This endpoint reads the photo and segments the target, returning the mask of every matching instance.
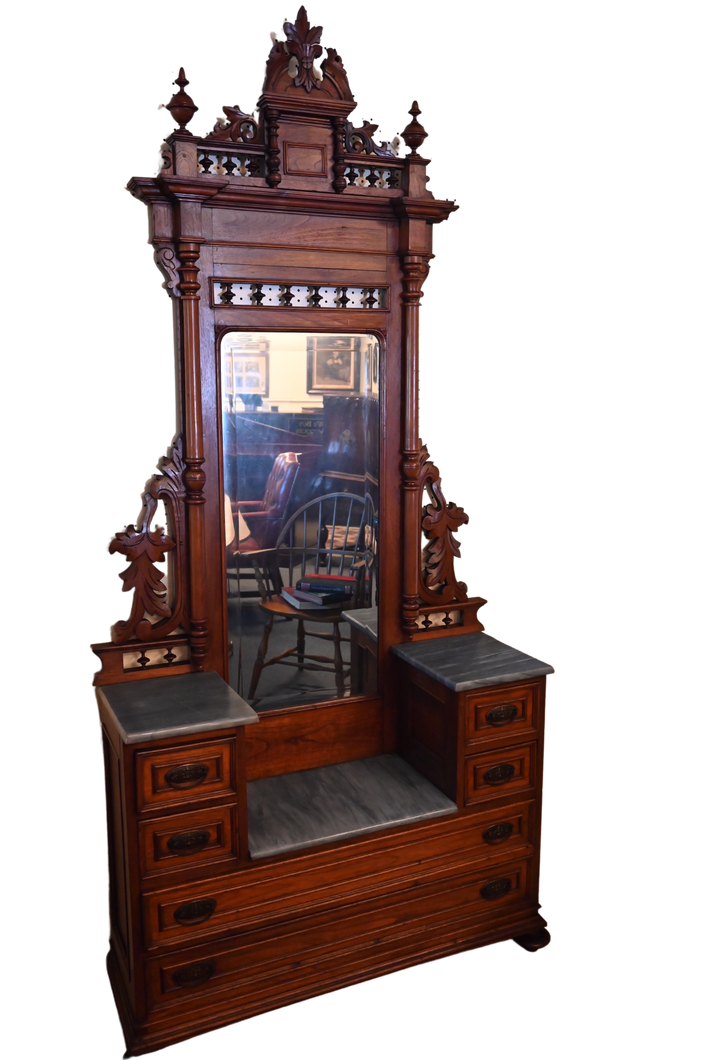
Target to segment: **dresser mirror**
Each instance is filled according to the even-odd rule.
[[[162,144],[159,175],[132,178],[127,187],[148,209],[150,242],[175,314],[177,377],[176,433],[145,487],[137,520],[115,533],[108,550],[125,560],[119,577],[131,600],[106,641],[92,645],[101,665],[95,679],[104,740],[109,839],[111,935],[108,969],[131,1057],[220,1026],[426,960],[512,938],[532,952],[550,941],[538,904],[545,682],[552,667],[487,635],[477,613],[486,602],[457,577],[455,564],[468,514],[443,495],[440,472],[419,436],[419,308],[433,253],[433,230],[458,208],[429,189],[418,103],[396,142],[374,139],[376,124],[349,120],[356,105],[341,56],[302,9],[271,43],[256,114],[228,105],[212,130],[186,128],[199,112],[182,69],[167,109],[178,125]],[[461,422],[460,444],[483,450]]]
[[[229,645],[229,682],[258,712],[343,698],[365,691],[356,659],[352,660],[349,615],[365,609],[370,617],[378,602],[379,422],[380,341],[375,335],[295,331],[231,331],[220,336],[220,361],[226,591]],[[367,682],[366,692],[376,692],[376,679]]]

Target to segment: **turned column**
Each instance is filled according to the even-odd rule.
[[[402,258],[403,288],[402,292],[405,389],[404,396],[403,479],[404,561],[402,614],[403,628],[406,633],[415,633],[419,607],[418,585],[421,547],[421,505],[419,476],[421,443],[419,437],[418,405],[419,351],[419,324],[420,302],[423,295],[422,287],[428,273],[428,257],[409,253]]]
[[[191,239],[178,242],[180,315],[184,397],[185,470],[183,476],[185,486],[189,553],[189,575],[190,607],[189,636],[192,666],[195,671],[202,671],[207,651],[208,633],[206,614],[205,585],[206,572],[205,557],[204,497],[205,474],[202,467],[204,461],[200,370],[198,261],[202,239]]]

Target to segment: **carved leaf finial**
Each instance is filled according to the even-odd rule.
[[[427,540],[422,557],[420,596],[426,603],[442,603],[461,602],[467,600],[467,586],[456,578],[453,561],[460,556],[459,543],[453,535],[462,525],[469,523],[469,517],[461,507],[446,501],[442,491],[439,471],[430,460],[427,449],[423,446],[421,450],[421,468],[419,479],[421,486],[427,493],[430,501],[423,509],[421,526]]]
[[[178,78],[173,83],[178,86],[179,90],[166,105],[174,120],[178,123],[180,132],[191,135],[190,131],[185,128],[198,109],[190,95],[183,90],[190,83],[186,78],[184,68],[180,67]]]
[[[285,22],[283,28],[290,46],[288,50],[297,61],[298,69],[294,81],[294,87],[302,87],[309,93],[313,87],[319,89],[321,85],[321,80],[314,68],[314,60],[322,54],[322,48],[319,44],[322,32],[322,26],[310,27],[306,10],[303,4],[299,9],[295,23]]]
[[[411,150],[411,157],[418,157],[418,148],[421,147],[428,134],[422,125],[417,119],[421,111],[416,100],[409,111],[412,116],[412,120],[403,131],[401,135],[405,143]]]
[[[185,493],[183,475],[185,467],[182,449],[182,438],[177,437],[169,455],[160,459],[157,466],[161,474],[153,476],[148,482],[143,497],[143,506],[136,525],[132,524],[114,536],[109,545],[109,553],[124,555],[130,564],[119,576],[123,582],[123,592],[134,591],[130,617],[112,626],[111,638],[114,643],[122,644],[136,636],[139,640],[150,640],[168,635],[181,621],[183,609],[183,518],[180,505]],[[166,554],[174,550],[177,557],[174,580],[175,599],[171,607],[167,599],[167,587],[162,573],[154,564],[164,562]],[[150,528],[160,498],[166,502],[174,537],[167,534],[162,527]],[[157,618],[155,625],[145,616]]]

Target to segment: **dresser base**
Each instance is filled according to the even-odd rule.
[[[293,986],[265,1000],[240,1006],[234,998],[215,1004],[209,1010],[193,1017],[185,1011],[164,1013],[140,1027],[131,1010],[119,966],[112,949],[108,952],[107,967],[127,1046],[125,1057],[139,1056],[207,1032],[275,1009],[412,966],[468,950],[512,939],[532,952],[545,946],[550,940],[550,934],[545,930],[546,922],[538,913],[532,914],[525,912],[508,917],[486,930],[478,923],[472,928],[468,925],[451,924],[444,930],[439,929],[426,939],[417,938],[414,952],[398,954],[372,952],[365,968],[358,967],[318,982]],[[535,946],[526,944],[532,939],[539,940]],[[343,964],[348,954],[342,953]]]

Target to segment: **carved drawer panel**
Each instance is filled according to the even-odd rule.
[[[496,689],[491,693],[477,692],[468,693],[465,698],[465,739],[467,748],[473,745],[476,741],[516,734],[525,735],[536,730],[540,690],[538,683],[524,686],[515,686],[508,689]]]
[[[465,805],[511,793],[531,790],[535,784],[536,742],[526,745],[495,750],[482,754],[466,757],[465,762]]]
[[[451,924],[459,933],[461,921],[484,917],[486,927],[508,907],[527,898],[527,862],[523,860],[454,875],[405,892],[393,899],[390,895],[239,934],[238,938],[178,951],[146,962],[149,1005],[152,1009],[193,999],[196,1008],[202,996],[205,1004],[222,991],[237,991],[240,1004],[266,990],[278,989],[278,982],[291,983],[294,976],[317,974],[333,962],[334,972],[344,945],[350,955],[359,951],[370,961],[372,949],[388,952],[403,940],[415,942],[415,935],[433,934],[437,940]]]
[[[456,819],[448,835],[433,835],[400,844],[397,848],[355,855],[327,865],[318,858],[313,865],[295,866],[285,874],[282,869],[259,867],[237,875],[209,882],[192,883],[146,895],[143,899],[145,944],[149,948],[192,939],[239,928],[243,930],[295,915],[301,916],[326,905],[330,908],[380,895],[402,891],[465,869],[469,862],[492,857],[502,860],[531,851],[531,816],[533,801]]]
[[[139,825],[141,857],[143,874],[178,870],[186,866],[207,861],[238,856],[235,807],[223,806],[186,813],[162,817],[156,820],[143,822]]]
[[[234,743],[231,739],[202,743],[154,752],[141,752],[136,755],[137,810],[144,812],[151,809],[194,802],[209,797],[236,793],[234,770]]]

